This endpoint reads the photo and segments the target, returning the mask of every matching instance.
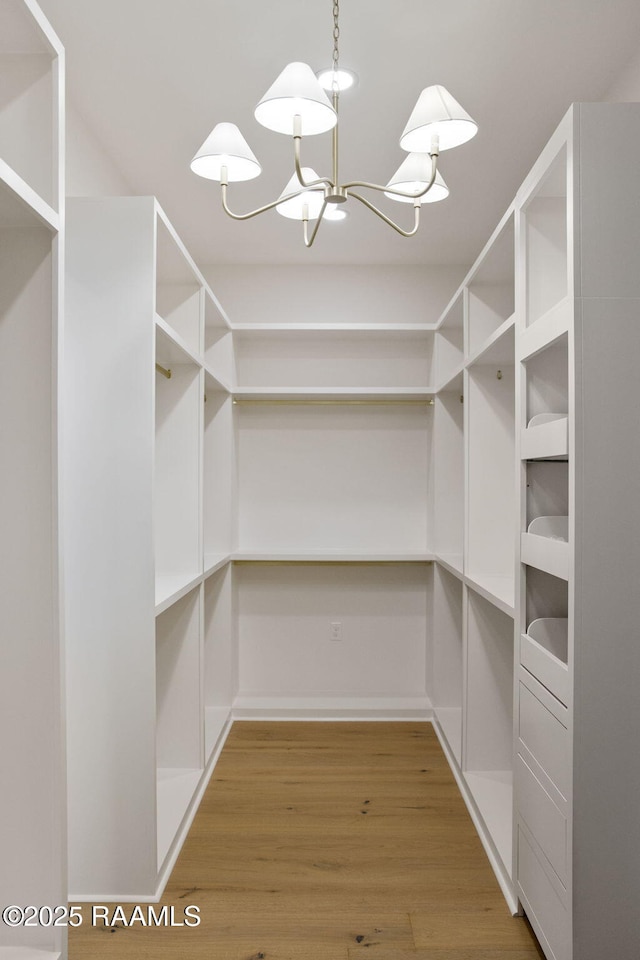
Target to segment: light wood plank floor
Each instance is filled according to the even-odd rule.
[[[295,960],[534,960],[543,956],[525,920],[510,915],[430,723],[237,722],[232,729],[161,903],[175,906],[176,919],[181,919],[184,905],[197,904],[203,922],[196,928],[117,926],[114,930],[86,925],[70,931],[70,960]]]

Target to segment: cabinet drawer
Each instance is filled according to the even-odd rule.
[[[527,634],[522,634],[520,641],[520,663],[545,686],[548,690],[564,704],[568,703],[569,683],[568,665],[560,659],[533,638]]]
[[[544,771],[563,797],[567,797],[570,777],[568,730],[560,721],[534,694],[523,682],[519,683],[519,739]]]
[[[559,809],[521,756],[519,754],[516,761],[516,804],[518,817],[526,823],[529,831],[536,840],[544,854],[564,885],[567,881],[567,822],[565,814]]]
[[[546,572],[552,575],[565,580],[569,580],[569,543],[527,532],[521,534],[521,561],[524,563]]]
[[[528,917],[545,950],[546,955],[552,960],[570,960],[570,918],[559,893],[545,872],[532,846],[521,828],[518,832],[517,863],[518,891]]]

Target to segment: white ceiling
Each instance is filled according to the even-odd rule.
[[[197,178],[189,170],[190,159],[216,121],[236,121],[264,167],[256,181],[230,186],[230,204],[241,212],[276,198],[293,171],[290,140],[259,126],[252,109],[282,68],[292,60],[307,61],[315,70],[331,62],[333,0],[39,0],[67,50],[68,95],[136,193],[156,195],[196,260],[201,263],[469,263],[474,259],[571,101],[602,99],[630,59],[640,51],[640,3],[636,0],[438,0],[340,0],[341,63],[359,74],[359,87],[341,98],[341,174],[347,178],[386,182],[404,157],[397,140],[422,87],[442,82],[477,121],[481,130],[473,141],[441,156],[441,168],[452,194],[445,202],[424,207],[419,237],[404,240],[353,200],[347,222],[323,224],[313,249],[303,248],[300,226],[271,212],[246,223],[232,222],[220,210],[218,184]],[[330,134],[303,141],[303,160],[322,175],[330,172]],[[380,199],[388,213],[409,223],[412,207]]]

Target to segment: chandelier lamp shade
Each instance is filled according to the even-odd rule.
[[[304,242],[308,248],[314,243],[321,221],[344,219],[343,205],[351,198],[357,200],[404,237],[414,236],[419,228],[421,203],[446,199],[449,191],[438,169],[439,153],[469,141],[477,131],[477,125],[453,96],[441,85],[431,85],[421,92],[400,138],[400,148],[407,152],[407,156],[386,185],[360,181],[341,182],[339,178],[338,135],[338,107],[340,92],[353,85],[355,75],[338,67],[339,3],[333,0],[334,42],[332,66],[316,75],[309,65],[297,61],[287,65],[257,104],[254,115],[260,124],[273,131],[292,137],[294,171],[277,200],[244,214],[233,213],[227,204],[228,183],[253,179],[261,173],[261,166],[238,127],[230,122],[218,122],[193,158],[191,168],[198,176],[220,182],[223,209],[233,220],[247,220],[272,209],[288,218],[302,221]],[[332,131],[332,136],[332,169],[330,177],[322,177],[309,167],[301,166],[301,138]],[[381,192],[389,199],[414,205],[414,220],[412,228],[404,229],[377,207],[360,190]],[[317,221],[310,234],[309,221]]]

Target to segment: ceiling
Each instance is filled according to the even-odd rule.
[[[39,0],[67,51],[67,85],[69,98],[137,194],[155,194],[199,264],[250,263],[466,264],[474,259],[571,101],[603,99],[628,61],[640,51],[640,3],[636,0],[438,0],[340,0],[340,62],[359,74],[359,87],[340,98],[341,177],[386,183],[405,155],[397,142],[421,89],[435,82],[444,84],[479,124],[479,134],[467,144],[441,155],[440,167],[452,193],[446,201],[423,207],[419,236],[405,240],[352,200],[348,221],[323,224],[313,249],[303,247],[300,225],[271,212],[243,224],[228,220],[220,208],[218,184],[193,176],[188,162],[218,120],[237,122],[264,168],[258,180],[229,186],[229,204],[241,213],[276,198],[293,171],[292,147],[288,138],[262,128],[253,117],[254,106],[287,62],[301,59],[317,69],[331,62],[333,0],[61,0]],[[330,173],[331,139],[327,134],[302,141],[303,161],[323,175]],[[411,206],[380,199],[387,213],[410,225]]]

